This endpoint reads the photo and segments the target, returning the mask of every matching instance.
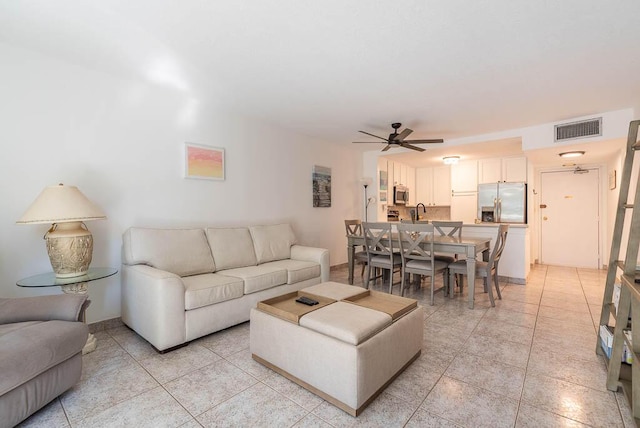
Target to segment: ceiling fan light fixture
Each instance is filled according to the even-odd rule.
[[[563,158],[572,158],[579,157],[585,154],[585,151],[570,151],[566,152],[560,153],[558,155]]]
[[[357,131],[363,134],[376,138],[383,141],[362,141],[352,142],[357,144],[380,143],[387,144],[382,150],[384,153],[393,147],[399,147],[420,152],[426,151],[422,148],[415,145],[418,144],[426,144],[443,143],[444,139],[425,139],[407,140],[406,138],[413,132],[410,128],[406,128],[398,134],[398,129],[403,125],[398,122],[392,123],[393,132],[387,138],[378,136],[365,131]]]
[[[442,161],[443,159],[444,164],[449,165],[457,164],[460,159],[460,156],[445,156],[447,157],[443,157]]]

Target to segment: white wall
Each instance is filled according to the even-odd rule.
[[[360,154],[354,151],[227,113],[206,100],[180,90],[143,81],[128,80],[27,51],[0,44],[3,65],[0,70],[0,136],[3,152],[0,158],[0,195],[3,202],[0,216],[0,296],[6,297],[61,293],[58,288],[26,289],[14,285],[18,279],[51,270],[42,238],[49,225],[15,225],[16,221],[45,186],[60,183],[75,185],[107,214],[108,220],[87,223],[94,236],[94,256],[92,266],[120,267],[121,234],[129,226],[158,226],[181,227],[212,225],[240,225],[291,222],[301,244],[329,248],[332,265],[347,262],[343,219],[360,217],[362,195],[357,181],[362,175]],[[225,147],[226,153],[226,182],[183,179],[183,142]],[[88,311],[89,323],[120,316],[120,274],[114,277],[90,283],[91,306]],[[311,173],[313,164],[332,167],[332,208],[312,208]]]
[[[560,122],[542,124],[526,128],[522,128],[518,134],[522,137],[522,145],[523,151],[533,150],[547,148],[551,147],[560,148],[564,146],[570,146],[577,143],[593,143],[606,142],[622,138],[626,138],[629,122],[634,119],[633,114],[633,109],[627,109],[593,114],[588,116],[571,118],[560,123],[566,123],[602,117],[602,135],[583,139],[571,140],[560,143],[554,141],[554,125]]]
[[[612,240],[620,189],[620,179],[622,175],[622,167],[624,159],[624,150],[621,150],[607,163],[607,183],[608,181],[608,176],[612,171],[616,170],[616,182],[615,189],[610,189],[608,183],[606,187],[607,199],[607,204],[606,208],[608,216],[605,241],[607,245],[605,248],[605,256],[602,263],[606,266],[609,262]]]
[[[613,231],[615,223],[623,170],[626,153],[626,143],[625,149],[621,150],[608,164],[608,171],[616,170],[616,188],[613,190],[607,190],[609,194],[609,198],[607,208],[609,215],[607,227],[607,243],[605,265],[609,261]],[[631,173],[628,197],[626,202],[635,205],[634,199],[640,172],[640,154],[636,151],[634,155],[633,167]],[[618,260],[625,260],[630,229],[631,219],[633,212],[632,210],[626,210],[620,249]],[[640,266],[640,254],[637,261]]]

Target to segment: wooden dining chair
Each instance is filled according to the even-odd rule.
[[[433,248],[434,225],[428,224],[401,224],[397,225],[398,231],[398,238],[401,251],[402,271],[401,295],[404,295],[406,277],[409,273],[430,277],[430,291],[431,305],[434,304],[435,275],[442,273],[445,293],[448,288],[447,262],[436,260]]]
[[[362,224],[361,220],[344,220],[346,232],[347,237],[354,236],[363,236]],[[366,250],[363,245],[362,251],[356,251],[354,255],[354,260],[362,264],[361,278],[364,274],[365,268],[368,262],[368,258]]]
[[[441,236],[447,236],[461,238],[463,222],[461,221],[432,221],[435,231]],[[458,260],[458,256],[456,254],[440,253],[436,253],[435,258],[437,260],[445,262],[448,264],[452,263]],[[449,282],[450,289],[448,291],[452,298],[455,286],[458,283],[458,277],[456,276],[454,281]]]
[[[385,222],[366,222],[362,224],[364,232],[365,241],[365,245],[368,257],[367,266],[367,274],[365,277],[365,288],[369,288],[369,282],[372,278],[372,272],[375,276],[375,269],[378,268],[389,271],[389,293],[392,293],[394,271],[400,271],[402,264],[401,255],[394,251],[392,232],[392,224]]]
[[[498,229],[496,241],[488,262],[480,261],[476,261],[476,277],[482,277],[484,281],[484,290],[489,293],[490,302],[492,307],[495,307],[495,303],[491,285],[491,281],[495,287],[498,298],[502,299],[499,286],[498,273],[498,265],[505,246],[509,225],[507,224],[501,224]],[[460,279],[459,284],[461,293],[463,286],[463,276],[467,274],[467,260],[458,260],[448,265],[449,277],[450,285],[454,279],[454,275]]]
[[[440,236],[447,236],[461,238],[461,235],[463,223],[462,221],[432,221],[431,224],[433,224],[435,232],[439,233]],[[436,260],[440,260],[449,263],[451,263],[457,260],[456,255],[436,253]]]

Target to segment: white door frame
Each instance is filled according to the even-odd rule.
[[[586,169],[598,170],[599,180],[598,184],[599,192],[599,199],[598,208],[599,212],[598,231],[598,245],[599,259],[598,266],[602,269],[606,269],[607,258],[609,257],[609,243],[605,242],[606,236],[607,212],[606,208],[607,204],[606,198],[608,185],[605,165],[597,164],[599,165],[580,165],[581,168]],[[535,233],[530,236],[536,236],[537,242],[537,247],[536,258],[539,263],[542,259],[542,241],[541,212],[539,206],[541,199],[541,185],[542,173],[551,172],[565,172],[572,171],[575,167],[568,168],[557,167],[553,168],[541,168],[536,171],[536,179],[533,202],[535,204],[534,209]]]

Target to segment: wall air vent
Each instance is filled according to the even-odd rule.
[[[588,137],[598,136],[602,136],[602,117],[599,118],[557,125],[554,126],[555,141],[557,142]]]

